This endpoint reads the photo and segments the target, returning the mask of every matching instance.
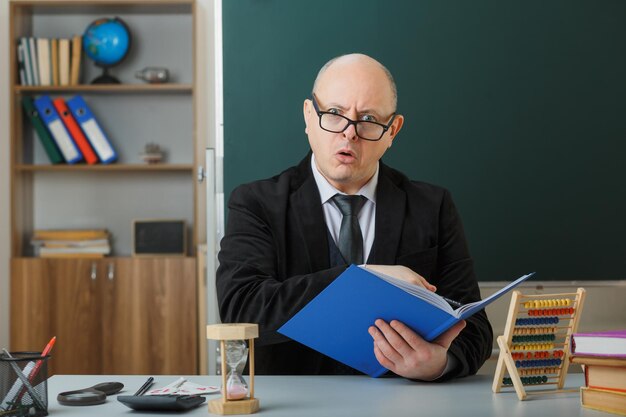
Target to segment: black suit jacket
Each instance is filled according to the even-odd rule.
[[[260,336],[255,346],[256,372],[260,374],[316,374],[351,373],[337,362],[277,333],[277,329],[296,313],[345,270],[346,266],[330,267],[328,234],[318,189],[311,172],[310,153],[301,163],[272,178],[240,186],[231,193],[226,233],[222,241],[217,274],[217,294],[222,322],[259,322]],[[375,238],[367,264],[406,265],[436,286],[438,294],[466,303],[480,299],[480,294],[459,216],[447,189],[412,180],[381,162],[377,190]],[[448,350],[459,360],[459,366],[445,378],[474,374],[490,355],[493,335],[485,313],[481,312],[467,320],[467,326]]]

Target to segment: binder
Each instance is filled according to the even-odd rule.
[[[101,162],[106,164],[113,162],[117,159],[117,154],[113,148],[109,140],[81,95],[78,95],[67,101],[67,105],[89,141],[93,147]]]
[[[64,124],[69,133],[81,152],[85,160],[89,164],[95,164],[98,162],[98,158],[78,124],[72,115],[63,98],[58,98],[53,101],[53,104]]]
[[[38,114],[38,112],[33,103],[33,99],[28,96],[22,96],[22,105],[44,148],[51,163],[56,164],[65,162],[61,154],[54,141]]]
[[[33,79],[33,85],[36,86],[40,85],[39,76],[38,64],[36,44],[36,39],[31,36],[28,40],[30,61]]]
[[[280,328],[278,332],[311,348],[373,377],[381,376],[388,371],[378,361],[374,354],[372,339],[367,330],[379,318],[389,322],[395,319],[402,322],[426,340],[431,341],[460,321],[468,318],[533,275],[532,273],[519,278],[485,299],[453,308],[448,300],[419,286],[407,283],[396,278],[382,275],[353,264]]]
[[[38,62],[40,85],[45,86],[51,86],[51,76],[50,53],[50,40],[46,38],[37,38],[37,50]]]
[[[55,109],[50,96],[44,95],[34,100],[34,104],[38,111],[41,118],[61,152],[67,163],[71,164],[79,162],[83,159],[81,154],[72,139],[69,132],[68,132]]]

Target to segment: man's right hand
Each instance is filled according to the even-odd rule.
[[[436,292],[436,287],[428,282],[425,278],[415,272],[407,267],[400,265],[372,265],[366,264],[366,268],[392,277],[397,278],[410,283],[421,286],[433,292]]]

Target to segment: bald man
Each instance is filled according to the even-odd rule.
[[[352,263],[366,263],[368,268],[415,283],[446,297],[465,303],[480,300],[480,294],[459,215],[447,190],[424,182],[413,181],[380,161],[403,126],[404,117],[396,113],[397,93],[393,77],[381,63],[366,55],[352,54],[335,58],[324,65],[315,80],[311,96],[303,101],[304,127],[312,151],[299,164],[271,178],[240,186],[232,192],[229,203],[229,218],[225,236],[221,243],[217,276],[217,294],[222,322],[252,322],[260,324],[260,337],[256,345],[256,372],[262,374],[357,374],[355,370],[279,334],[275,331],[324,289]],[[451,328],[432,343],[427,342],[401,322],[376,320],[369,329],[375,356],[382,365],[399,376],[426,381],[441,380],[474,374],[490,355],[493,335],[485,313],[481,312]],[[356,239],[346,243],[343,221],[344,204],[350,204],[358,220]]]

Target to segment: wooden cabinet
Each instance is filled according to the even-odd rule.
[[[196,248],[205,238],[205,201],[203,187],[196,181],[196,173],[203,162],[206,138],[197,139],[196,36],[196,6],[194,0],[9,0],[9,33],[10,39],[10,76],[9,101],[10,118],[11,212],[11,349],[41,349],[53,334],[58,337],[51,364],[54,373],[173,374],[197,374],[198,338],[196,288]],[[83,55],[79,85],[53,86],[21,85],[17,58],[18,40],[25,38],[70,38],[101,17],[121,17],[128,25],[132,34],[131,50],[123,62],[110,70],[122,84],[88,84],[101,70]],[[21,107],[22,98],[46,95],[68,99],[77,94],[83,96],[117,152],[118,162],[111,164],[51,164],[33,128]],[[111,233],[113,257],[94,260],[81,258],[43,259],[36,257],[30,242],[34,229],[106,229]],[[132,258],[132,223],[141,219],[184,219],[187,227],[187,257]],[[170,69],[170,82],[163,84],[147,84],[135,77],[135,72],[149,66],[160,66]],[[157,143],[165,152],[165,161],[155,164],[145,164],[140,155],[148,143]]]
[[[194,258],[109,258],[102,260],[76,259],[41,259],[20,258],[12,260],[13,278],[11,293],[11,307],[11,342],[13,350],[31,350],[43,347],[49,338],[56,335],[57,339],[51,362],[51,372],[57,374],[192,374],[197,372],[196,346],[198,341],[196,327],[197,320],[196,281],[194,275],[196,263]]]

